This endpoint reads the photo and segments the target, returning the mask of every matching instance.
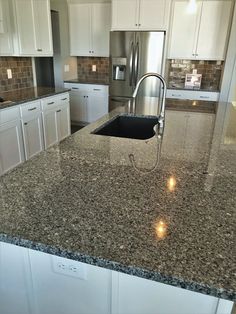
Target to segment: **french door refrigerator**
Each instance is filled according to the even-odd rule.
[[[110,85],[109,89],[110,101],[110,110],[114,109],[115,107],[125,103],[130,98],[140,77],[147,72],[156,72],[162,75],[163,67],[163,55],[165,40],[165,32],[149,32],[143,31],[141,32],[120,31],[112,31],[110,34]],[[160,82],[154,77],[149,77],[141,84],[140,88],[139,95],[146,97],[160,97]]]

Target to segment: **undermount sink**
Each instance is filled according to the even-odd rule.
[[[91,132],[92,134],[108,136],[127,138],[145,140],[150,138],[155,135],[154,126],[158,124],[158,116],[140,116],[128,114],[123,114],[115,117],[110,120],[98,128]]]

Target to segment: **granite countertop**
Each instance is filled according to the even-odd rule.
[[[4,92],[3,91],[0,95],[7,102],[0,103],[0,109],[2,109],[16,105],[35,100],[50,96],[57,94],[63,93],[68,91],[69,90],[65,88],[49,87],[33,87],[31,88],[25,88],[12,91]]]
[[[236,301],[235,229],[236,219],[235,209],[236,195],[236,110],[231,104],[219,103],[216,112],[195,112],[183,101],[185,107],[190,109],[185,111],[167,103],[165,133],[162,141],[154,137],[148,140],[135,140],[90,134],[92,131],[119,113],[126,112],[126,107],[119,108],[21,165],[0,178],[0,240],[11,243],[118,271],[230,300]],[[133,154],[134,163],[130,161]]]
[[[68,83],[74,83],[87,84],[104,85],[109,85],[109,81],[105,79],[98,79],[94,80],[88,79],[72,79],[70,80],[66,80],[63,82]]]

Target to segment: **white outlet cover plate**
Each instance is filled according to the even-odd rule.
[[[85,280],[87,279],[87,269],[86,264],[72,260],[60,257],[55,256],[51,256],[52,266],[53,272],[60,274]]]

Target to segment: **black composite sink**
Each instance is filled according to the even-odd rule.
[[[125,138],[139,139],[143,140],[151,138],[155,135],[154,127],[158,122],[158,117],[154,116],[136,116],[126,114],[128,115],[119,115],[113,118],[98,128],[93,131],[92,134],[108,136],[120,137]]]

